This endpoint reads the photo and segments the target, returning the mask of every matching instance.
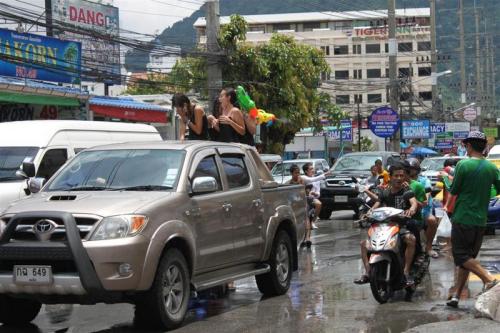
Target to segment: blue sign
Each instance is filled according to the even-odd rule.
[[[339,133],[342,133],[342,141],[351,142],[352,142],[352,125],[350,120],[341,120],[341,131],[337,128],[331,128],[333,127],[326,128],[326,129],[323,133],[323,135],[334,139],[340,141],[341,139],[341,134]]]
[[[369,118],[369,125],[370,129],[376,136],[384,138],[392,137],[398,129],[399,125],[399,117],[396,111],[391,108],[386,106],[375,109]]]
[[[53,38],[27,33],[19,33],[5,29],[0,29],[0,75],[57,82],[72,83],[80,83],[81,61],[81,43],[70,41],[65,41]]]
[[[409,120],[407,121],[402,121],[402,139],[426,139],[431,137],[430,128],[430,120]]]
[[[430,128],[430,130],[431,134],[442,133],[444,133],[446,128],[446,127],[445,123],[431,123]]]
[[[459,140],[463,140],[467,138],[469,133],[469,132],[460,131],[458,132],[453,132],[453,138]]]
[[[454,143],[452,139],[439,139],[441,140],[436,140],[434,146],[437,149],[449,149],[453,148],[453,145]]]

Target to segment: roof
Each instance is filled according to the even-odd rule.
[[[64,97],[71,97],[83,99],[88,99],[89,95],[88,93],[76,88],[61,86],[54,84],[27,79],[0,76],[0,90],[16,91],[22,93],[35,93],[47,95],[52,95]]]
[[[120,143],[116,144],[104,145],[92,148],[90,150],[103,150],[126,149],[176,149],[180,150],[185,149],[190,149],[195,150],[199,148],[209,147],[218,148],[227,147],[244,148],[249,146],[237,143],[229,143],[210,141],[195,141],[197,140],[189,141],[191,140],[181,141],[168,140],[166,141],[138,142]]]
[[[282,162],[284,163],[304,163],[320,161],[324,161],[326,159],[318,158],[313,158],[309,159],[300,159],[286,160]]]
[[[98,96],[94,96],[89,100],[89,104],[94,105],[123,108],[128,108],[138,110],[144,110],[164,112],[168,112],[169,109],[158,105],[147,103],[135,100],[131,97],[112,97]]]
[[[355,11],[335,12],[331,11],[317,12],[287,13],[277,14],[251,15],[243,15],[246,21],[251,24],[291,23],[297,22],[320,21],[336,21],[373,19],[382,18],[387,18],[387,10],[369,10],[367,11]],[[409,8],[407,9],[396,9],[396,17],[430,17],[430,8]],[[206,21],[204,17],[199,17],[194,24],[194,27],[206,27]],[[220,18],[220,24],[224,25],[230,22],[230,16],[224,16]]]
[[[100,131],[131,132],[136,132],[157,133],[157,131],[153,126],[142,124],[135,124],[116,122],[90,121],[62,120],[35,120],[31,121],[21,121],[0,123],[0,146],[11,146],[18,147],[22,146],[39,147],[45,147],[56,133],[61,130]]]

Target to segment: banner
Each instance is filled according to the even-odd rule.
[[[27,33],[19,33],[5,29],[0,29],[0,75],[48,81],[68,83],[80,83],[81,59],[81,43],[70,41],[63,41],[58,39]]]
[[[470,130],[470,123],[468,122],[452,122],[448,123],[445,123],[445,131],[448,132],[469,132]]]
[[[497,127],[487,128],[486,127],[482,129],[486,137],[497,138],[498,136],[498,129]]]
[[[434,144],[434,148],[439,149],[449,149],[453,148],[454,142],[454,140],[452,139],[436,139],[435,143]]]
[[[120,73],[120,45],[116,40],[119,36],[119,9],[116,7],[83,0],[52,0],[52,12],[53,20],[74,26],[89,31],[93,31],[111,38],[96,37],[86,34],[80,34],[68,31],[59,31],[56,29],[53,33],[64,39],[81,41],[84,58],[82,65],[82,74],[83,80],[114,83],[121,84]]]
[[[402,121],[402,139],[426,139],[431,137],[430,128],[430,120],[409,120],[407,121]]]
[[[431,135],[432,134],[441,133],[445,132],[446,127],[445,123],[431,123],[430,128]]]
[[[383,106],[374,110],[369,118],[369,125],[370,129],[376,136],[384,138],[392,137],[396,131],[399,127],[399,117],[396,111],[391,108],[387,106]]]
[[[324,128],[324,130],[321,134],[340,142],[341,136],[342,133],[342,141],[348,142],[352,142],[352,125],[350,120],[341,120],[341,132],[338,128],[334,127],[328,127]]]
[[[467,138],[469,133],[470,132],[453,132],[453,138],[457,140],[463,140]]]

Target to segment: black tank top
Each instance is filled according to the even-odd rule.
[[[240,142],[251,146],[255,146],[255,142],[254,137],[248,130],[248,128],[246,124],[246,122],[244,122],[245,124],[245,134],[241,136],[239,136],[240,138]]]
[[[202,130],[200,134],[199,135],[194,132],[191,128],[189,129],[188,140],[208,140],[209,136],[208,135],[208,121],[206,116],[204,112],[203,114],[202,121]],[[191,116],[189,120],[190,120],[193,125],[195,125],[195,108],[196,106],[197,105],[193,106],[193,111]]]
[[[239,143],[240,141],[240,137],[239,135],[234,129],[231,125],[225,124],[219,124],[219,133],[217,139],[217,141],[221,142],[232,143]]]

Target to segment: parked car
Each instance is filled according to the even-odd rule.
[[[258,288],[266,296],[285,294],[289,288],[292,274],[298,267],[297,248],[303,238],[306,213],[305,190],[303,186],[278,186],[255,149],[244,145],[197,141],[186,142],[128,143],[91,148],[81,152],[53,176],[39,193],[11,204],[0,217],[7,226],[0,238],[0,324],[21,324],[29,322],[37,316],[42,303],[77,303],[82,304],[131,302],[135,304],[135,322],[139,325],[170,329],[180,326],[187,310],[191,291],[200,291],[250,276],[255,276]]]
[[[378,159],[382,160],[383,164],[386,169],[400,159],[399,153],[382,151],[374,151],[372,152],[363,152],[349,153],[344,155],[338,159],[332,169],[332,173],[322,184],[320,200],[322,203],[322,209],[320,215],[320,219],[329,219],[333,211],[338,210],[352,210],[357,211],[358,207],[355,201],[359,193],[355,186],[355,182],[352,177],[358,179],[367,178],[370,174],[370,168]]]
[[[498,167],[500,167],[500,145],[494,145],[489,151],[489,153],[487,159],[497,166]]]
[[[0,212],[11,202],[29,195],[25,179],[16,176],[16,172],[20,169],[21,164],[25,161],[33,162],[35,175],[47,180],[69,159],[84,149],[99,145],[132,141],[162,141],[161,136],[153,126],[141,124],[133,124],[110,122],[101,122],[53,120],[44,120],[42,121],[25,121],[0,123]]]
[[[422,171],[421,175],[427,177],[431,182],[434,187],[439,180],[439,175],[440,171],[442,171],[444,166],[444,162],[448,159],[453,159],[458,161],[467,157],[463,156],[455,156],[451,157],[430,157],[423,160],[421,164]]]
[[[269,170],[272,170],[275,165],[280,162],[282,162],[282,158],[280,155],[274,154],[260,154],[261,160],[265,163]]]
[[[296,159],[294,160],[290,160],[284,161],[275,165],[271,172],[274,180],[280,184],[284,184],[291,179],[290,168],[293,164],[299,165],[301,175],[304,175],[302,168],[304,164],[308,163],[312,163],[317,173],[325,172],[329,170],[328,162],[324,159]]]

